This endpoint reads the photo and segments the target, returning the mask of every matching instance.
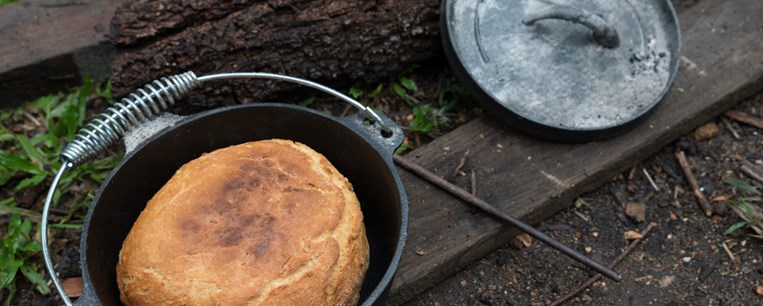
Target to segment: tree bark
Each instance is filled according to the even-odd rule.
[[[406,1],[402,0],[262,0],[254,1],[232,0],[164,0],[156,1],[138,0],[129,2],[118,9],[112,21],[112,42],[120,49],[113,66],[111,80],[115,96],[121,96],[157,78],[190,70],[199,75],[221,72],[248,71],[271,72],[306,78],[336,87],[345,87],[351,85],[369,86],[388,79],[405,68],[441,54],[439,34],[439,0]],[[206,108],[272,98],[278,95],[282,98],[284,93],[294,94],[296,86],[268,81],[249,80],[209,84],[194,92],[188,102],[193,106]]]

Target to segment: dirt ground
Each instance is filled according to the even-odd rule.
[[[763,241],[748,236],[752,231],[742,230],[724,236],[724,231],[740,220],[730,208],[727,199],[751,195],[736,191],[725,180],[735,178],[762,189],[763,182],[752,179],[740,172],[740,167],[746,163],[763,174],[763,131],[719,116],[710,123],[718,127],[717,135],[707,135],[708,139],[698,141],[691,135],[684,136],[596,190],[583,195],[567,209],[536,226],[549,235],[603,263],[607,263],[620,254],[629,242],[623,237],[626,231],[641,231],[651,222],[658,224],[615,270],[623,276],[622,282],[600,281],[564,305],[763,305],[763,287]],[[537,241],[533,241],[530,246],[518,248],[509,243],[406,304],[410,306],[427,305],[547,305],[575,289],[593,274],[588,269]],[[700,186],[711,202],[715,216],[706,218],[694,197],[675,156],[677,150],[684,151]],[[759,116],[763,113],[763,92],[738,105],[734,109]],[[646,208],[643,222],[626,216],[626,206],[641,202]],[[652,186],[643,170],[648,172],[659,190]],[[760,205],[761,198],[747,199]]]

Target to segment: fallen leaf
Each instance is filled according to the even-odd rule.
[[[759,296],[763,296],[763,286],[756,286],[755,291],[755,293]]]
[[[415,251],[415,255],[416,254],[420,256],[422,256],[426,255],[426,251],[420,249],[416,249]]]
[[[669,276],[665,276],[659,280],[659,284],[661,288],[665,288],[669,286],[675,279],[675,276],[671,275],[667,275]]]
[[[625,212],[627,216],[640,223],[645,221],[646,205],[643,203],[630,203],[626,205],[626,212]]]
[[[715,137],[718,133],[718,126],[714,122],[710,122],[701,126],[695,130],[692,134],[692,138],[696,141],[701,141],[710,139]]]
[[[670,220],[674,221],[678,219],[677,215],[674,212],[670,211],[669,212],[669,216]]]
[[[512,238],[512,245],[513,245],[518,248],[524,247],[528,247],[532,245],[532,237],[525,233],[517,235],[513,240]]]
[[[635,231],[628,231],[624,233],[624,235],[625,239],[630,240],[640,239],[643,238],[643,235]]]

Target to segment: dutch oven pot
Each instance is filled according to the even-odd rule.
[[[75,305],[121,305],[116,278],[116,266],[123,241],[147,202],[180,166],[204,153],[232,145],[250,141],[279,138],[302,142],[325,156],[352,184],[361,204],[370,248],[370,263],[361,291],[362,306],[383,303],[400,259],[407,234],[408,203],[402,183],[392,162],[392,154],[402,141],[403,133],[390,119],[379,115],[346,96],[315,83],[290,77],[260,73],[223,74],[196,78],[191,72],[157,81],[145,87],[97,119],[82,131],[62,154],[63,165],[52,185],[43,212],[43,249],[48,271],[59,293],[67,305],[73,305],[63,291],[50,259],[47,239],[47,215],[53,193],[63,172],[92,158],[107,145],[107,140],[117,140],[130,125],[130,116],[138,122],[158,112],[200,81],[237,77],[256,77],[291,81],[327,92],[360,108],[362,112],[348,117],[334,117],[305,107],[270,103],[242,105],[216,109],[188,117],[151,137],[125,156],[124,160],[113,170],[101,187],[88,213],[81,238],[81,263],[85,289]],[[123,119],[120,126],[110,126],[113,135],[108,135],[109,119],[122,120],[115,112],[120,110]]]

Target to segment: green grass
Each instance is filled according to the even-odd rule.
[[[15,2],[17,2],[17,0],[0,0],[0,6],[8,4]]]
[[[763,239],[763,210],[757,205],[748,202],[748,200],[742,197],[738,197],[729,201],[733,210],[742,220],[729,227],[724,233],[726,235],[730,234],[742,228],[748,228],[753,230],[754,234],[750,234],[751,237]],[[759,196],[763,196],[763,193],[747,183],[733,179],[729,179],[727,183],[747,193]]]
[[[3,187],[0,197],[0,234],[3,238],[0,248],[0,260],[5,263],[0,270],[0,289],[6,291],[4,304],[8,305],[14,296],[16,280],[22,275],[41,293],[46,294],[48,290],[40,273],[40,248],[37,235],[31,235],[33,223],[39,220],[40,212],[19,206],[16,200],[24,191],[34,188],[39,193],[49,187],[52,177],[61,164],[59,154],[65,145],[86,122],[88,103],[93,98],[105,99],[109,103],[113,103],[110,92],[110,85],[96,86],[86,79],[84,85],[71,91],[70,93],[45,96],[13,109],[4,110],[0,114],[0,183]],[[63,229],[79,228],[80,224],[69,224],[72,219],[83,220],[85,208],[93,197],[90,192],[83,192],[81,187],[69,188],[84,180],[91,180],[96,184],[100,184],[109,172],[122,157],[114,156],[86,164],[65,173],[61,180],[58,190],[54,197],[54,203],[59,203],[63,197],[66,203],[65,208],[66,214],[59,216],[60,220],[50,226],[54,228]],[[43,201],[43,195],[38,197],[37,202]]]
[[[354,87],[350,88],[349,95],[356,99],[372,99],[382,94],[389,94],[403,102],[410,114],[408,122],[403,128],[409,135],[426,135],[434,138],[441,133],[441,127],[450,121],[449,116],[457,108],[462,97],[467,95],[465,88],[445,77],[432,98],[421,92],[419,87],[411,75],[415,67],[411,67],[389,81],[381,84],[369,91]],[[401,153],[413,148],[412,144],[404,143],[396,152]]]
[[[7,297],[3,304],[9,306],[16,291],[16,277],[19,271],[29,280],[41,294],[48,294],[50,291],[39,271],[38,263],[33,259],[41,250],[41,245],[30,236],[32,225],[29,219],[23,220],[18,213],[13,213],[7,225],[6,233],[0,242],[0,260],[4,263],[0,269],[0,286],[7,291]]]

